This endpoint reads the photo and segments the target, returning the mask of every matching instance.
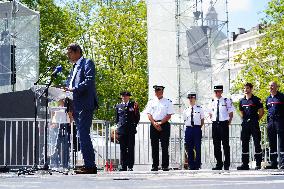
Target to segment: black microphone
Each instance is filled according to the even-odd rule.
[[[52,71],[51,77],[56,77],[58,73],[62,72],[62,66],[60,65],[58,66],[57,66],[53,72]]]

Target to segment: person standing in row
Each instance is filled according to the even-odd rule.
[[[138,103],[130,100],[131,93],[127,91],[124,91],[120,93],[122,101],[121,103],[117,104],[115,108],[116,112],[116,123],[118,126],[117,130],[119,143],[120,143],[121,161],[121,167],[120,171],[127,171],[127,167],[129,171],[133,171],[134,159],[135,136],[136,132],[137,133],[136,129],[137,125],[139,122],[140,118],[140,114],[139,110]]]
[[[196,105],[196,94],[194,93],[190,93],[192,94],[188,94],[188,97],[190,106],[184,110],[183,115],[183,116],[185,123],[186,128],[185,135],[185,140],[188,151],[188,160],[189,170],[199,170],[201,167],[201,145],[202,131],[201,129],[204,124],[204,114],[203,110],[201,106]],[[194,148],[196,153],[195,158],[194,157]]]
[[[222,170],[222,169],[224,165],[224,170],[229,170],[230,164],[230,155],[229,134],[229,126],[232,120],[233,116],[234,107],[232,103],[231,99],[225,98],[222,97],[223,90],[223,86],[221,85],[216,85],[218,86],[214,86],[214,90],[215,96],[211,103],[211,110],[210,114],[209,114],[212,121],[212,133],[214,149],[214,155],[216,159],[217,163],[215,167],[211,169],[214,170]],[[222,142],[225,159],[224,163],[222,160],[221,142]]]
[[[268,122],[267,128],[270,150],[270,155],[271,165],[264,167],[267,169],[278,169],[277,155],[278,157],[277,148],[280,153],[279,161],[280,167],[278,168],[283,169],[284,169],[284,94],[278,91],[278,84],[275,82],[270,82],[269,85],[270,91],[270,95],[267,97],[266,102],[266,107],[268,111],[267,118],[267,124]],[[278,146],[276,145],[279,144]]]
[[[172,101],[168,99],[163,97],[164,86],[160,86],[154,85],[153,87],[155,90],[155,96],[157,97],[149,101],[145,110],[151,123],[150,130],[150,135],[152,150],[152,156],[153,162],[151,171],[158,171],[159,161],[159,140],[161,141],[162,153],[162,170],[165,171],[169,171],[169,154],[168,150],[169,146],[170,130],[170,123],[168,122],[170,119],[172,114],[174,114],[173,106]]]
[[[240,100],[239,104],[239,108],[242,120],[241,140],[242,142],[242,165],[238,167],[237,166],[237,170],[249,170],[249,144],[251,136],[253,137],[254,144],[255,150],[256,170],[261,169],[262,153],[261,144],[261,133],[259,125],[259,121],[262,117],[264,113],[263,105],[260,98],[257,97],[252,94],[253,86],[251,83],[246,83],[244,86],[244,91],[245,97]]]

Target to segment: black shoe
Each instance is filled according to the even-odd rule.
[[[213,167],[212,170],[222,170],[222,167],[220,166],[215,166],[217,167]]]
[[[237,170],[249,170],[249,166],[247,165],[242,164],[242,165],[237,167]]]
[[[261,166],[257,165],[255,168],[255,170],[260,170],[261,168]]]
[[[225,166],[224,169],[225,170],[229,170],[229,166]]]
[[[133,168],[128,168],[128,171],[133,171]]]
[[[282,165],[278,168],[280,169],[284,169],[284,165]]]
[[[153,171],[158,171],[158,167],[154,167],[150,170]]]
[[[8,173],[10,169],[7,167],[7,165],[4,167],[0,167],[0,173]]]
[[[264,168],[266,169],[278,169],[277,165],[269,165]]]
[[[127,171],[127,168],[125,167],[121,168],[120,167],[119,171]]]
[[[80,169],[73,171],[77,174],[97,174],[97,167],[91,168],[86,168],[84,167]]]
[[[169,168],[167,167],[162,168],[163,171],[169,171]]]

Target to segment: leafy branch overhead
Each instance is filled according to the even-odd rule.
[[[284,73],[284,28],[284,19],[283,15],[284,9],[284,0],[272,0],[268,3],[268,7],[265,12],[266,16],[263,20],[260,40],[259,40],[256,48],[251,48],[240,54],[236,56],[234,62],[244,65],[241,71],[238,75],[237,78],[234,82],[233,92],[242,91],[244,82],[250,82],[254,84],[254,93],[258,96],[265,102],[266,97],[269,95],[268,83],[271,81],[276,81],[280,86],[280,90],[283,91]]]
[[[62,76],[56,81],[58,85],[65,79],[71,66],[68,61],[64,52],[66,46],[72,42],[78,42],[83,48],[84,56],[91,58],[95,61],[97,74],[96,81],[100,104],[100,109],[95,113],[96,119],[101,119],[112,120],[114,115],[113,106],[119,102],[119,94],[121,90],[128,90],[133,93],[133,97],[140,105],[142,110],[146,104],[148,95],[148,90],[147,83],[148,79],[147,72],[147,41],[146,5],[144,0],[125,0],[121,1],[113,0],[104,1],[100,0],[66,0],[56,4],[54,0],[21,0],[29,6],[40,11],[40,72],[43,72],[47,67],[61,64],[64,69]]]

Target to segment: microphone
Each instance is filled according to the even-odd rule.
[[[56,67],[54,71],[53,71],[51,75],[52,77],[56,77],[58,73],[62,72],[62,66],[60,65]]]

